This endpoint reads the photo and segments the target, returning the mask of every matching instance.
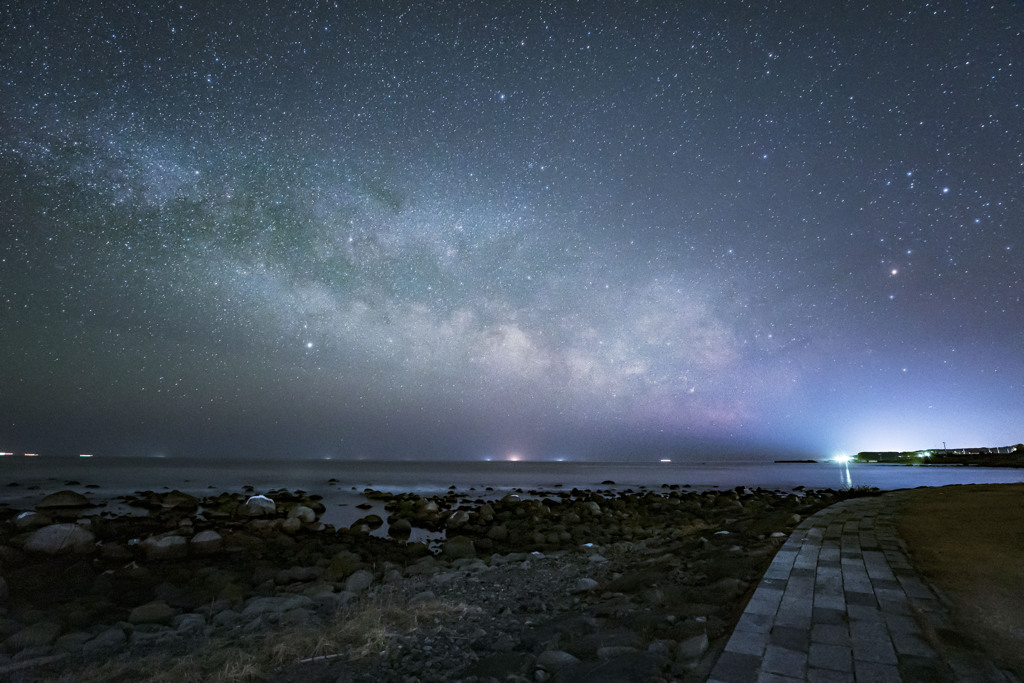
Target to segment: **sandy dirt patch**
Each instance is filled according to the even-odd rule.
[[[992,656],[997,663],[1024,677],[1024,571],[1024,484],[968,485],[915,490],[908,493],[906,506],[899,518],[898,525],[916,568],[951,600],[953,613],[958,629]]]

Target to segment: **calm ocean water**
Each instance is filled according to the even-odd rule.
[[[48,492],[72,487],[100,501],[140,490],[180,490],[199,496],[238,491],[248,484],[258,492],[279,488],[321,494],[328,509],[324,522],[347,526],[360,514],[353,505],[366,500],[358,494],[368,487],[391,492],[440,493],[453,486],[460,492],[487,498],[515,489],[551,490],[559,483],[563,488],[618,489],[646,487],[654,490],[665,484],[688,485],[696,490],[742,486],[787,491],[800,486],[815,489],[872,486],[885,490],[970,483],[1007,483],[1024,481],[1024,469],[966,467],[912,467],[869,464],[732,462],[704,463],[457,462],[407,462],[314,460],[276,461],[214,461],[194,459],[148,458],[73,459],[9,457],[0,458],[0,501],[20,510],[30,508]],[[375,504],[376,513],[383,513],[383,506]],[[608,480],[616,482],[614,486],[601,484]]]

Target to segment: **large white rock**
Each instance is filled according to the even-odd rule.
[[[243,508],[244,515],[253,516],[261,516],[276,513],[276,503],[270,498],[264,495],[256,495],[250,497],[246,502]]]
[[[92,533],[78,524],[65,523],[51,525],[40,528],[31,534],[26,541],[24,547],[26,551],[53,555],[65,553],[88,553],[95,547],[95,538]]]

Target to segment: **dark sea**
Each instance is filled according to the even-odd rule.
[[[0,459],[0,501],[15,509],[30,509],[47,493],[68,488],[84,493],[100,503],[141,490],[163,491],[177,489],[200,497],[225,492],[240,492],[249,485],[256,494],[275,489],[300,490],[321,495],[328,510],[323,521],[337,525],[347,525],[366,512],[355,510],[354,505],[367,500],[360,494],[367,488],[396,493],[436,494],[451,490],[470,497],[494,498],[516,490],[549,492],[574,488],[613,490],[659,489],[664,485],[677,485],[699,490],[745,487],[784,491],[868,486],[885,490],[958,484],[1024,482],[1023,469],[943,466],[904,466],[852,463],[780,463],[757,461],[643,463],[358,461],[326,460],[215,460],[171,458],[58,458],[7,456]]]

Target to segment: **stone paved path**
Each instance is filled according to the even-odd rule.
[[[981,655],[952,645],[946,608],[929,585],[919,577],[908,561],[905,545],[896,532],[893,519],[906,494],[895,491],[881,496],[851,499],[826,508],[802,522],[779,551],[754,594],[708,680],[723,683],[747,683],[777,681],[870,681],[874,683],[921,681],[1016,681]]]

